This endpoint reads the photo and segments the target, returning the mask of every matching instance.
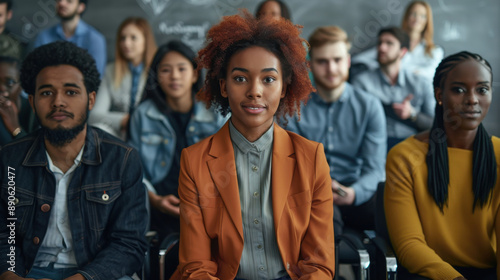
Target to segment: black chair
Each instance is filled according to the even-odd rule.
[[[398,265],[396,257],[390,242],[386,221],[384,207],[384,196],[385,182],[382,182],[377,185],[375,213],[375,232],[369,231],[365,231],[365,234],[370,237],[370,242],[376,248],[372,258],[376,264],[372,268],[371,272],[375,279],[386,279],[393,280],[397,277],[396,273]]]
[[[162,242],[160,246],[159,255],[159,270],[160,280],[167,280],[173,275],[177,268],[179,263],[179,243],[180,233],[172,233],[165,238]]]
[[[363,233],[358,231],[347,228],[345,228],[343,233],[339,236],[336,236],[335,243],[335,254],[336,258],[335,271],[336,271],[334,279],[338,280],[339,264],[347,264],[352,266],[355,270],[355,276],[357,280],[369,280],[370,256],[364,244],[364,237]]]

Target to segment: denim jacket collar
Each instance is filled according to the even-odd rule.
[[[85,142],[85,146],[81,162],[88,165],[98,165],[102,163],[100,148],[100,141],[96,131],[92,129],[88,124],[86,130],[87,130]],[[35,136],[36,138],[32,145],[29,149],[27,154],[23,162],[23,166],[48,166],[48,160],[45,151],[46,151],[43,133],[41,130],[38,130]]]
[[[194,101],[193,106],[194,106],[193,111],[193,120],[201,122],[216,122],[215,117],[213,113],[207,109],[205,108],[205,104],[201,102]],[[156,106],[154,104],[147,110],[146,114],[149,118],[158,120],[165,121],[167,120],[165,115],[160,112],[159,111]]]

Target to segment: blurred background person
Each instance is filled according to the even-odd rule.
[[[402,60],[402,66],[414,73],[425,78],[431,84],[436,67],[443,58],[444,52],[442,48],[434,44],[433,36],[434,32],[432,10],[429,4],[424,1],[412,1],[406,8],[402,21],[401,27],[408,35],[410,39],[409,47],[405,56]],[[370,70],[378,68],[377,57],[377,48],[376,46],[353,56],[352,61],[353,64],[364,64]]]
[[[118,29],[115,50],[115,61],[108,64],[98,93],[96,99],[96,104],[89,117],[89,123],[125,140],[130,114],[139,103],[142,98],[143,91],[146,80],[148,69],[157,47],[152,30],[146,19],[135,17],[131,17],[123,21]]]

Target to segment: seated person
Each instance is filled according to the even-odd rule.
[[[228,16],[208,31],[208,44],[199,53],[201,67],[208,69],[206,85],[200,92],[200,97],[208,105],[218,105],[223,114],[231,113],[231,119],[215,134],[183,150],[179,183],[181,233],[179,274],[173,276],[184,279],[333,279],[335,264],[331,179],[322,144],[308,140],[294,133],[286,131],[274,123],[274,117],[280,119],[293,114],[312,89],[307,75],[306,54],[297,27],[287,20],[256,19],[247,12],[242,15]]]
[[[13,0],[0,0],[0,56],[8,56],[20,59],[24,56],[24,51],[26,47],[26,42],[20,41],[19,38],[21,36],[16,36],[9,31],[6,26],[8,21],[12,19],[13,13],[13,7],[14,5]]]
[[[361,73],[351,79],[354,86],[369,92],[379,98],[384,106],[387,123],[388,149],[413,134],[431,128],[435,103],[432,86],[428,81],[418,76],[413,74],[403,67],[401,67],[401,60],[407,52],[409,42],[409,38],[401,29],[394,27],[390,27],[380,30],[378,37],[379,42],[377,59],[379,63],[379,68]]]
[[[153,185],[149,190],[149,199],[151,207],[151,230],[157,231],[161,240],[170,233],[179,231],[179,201],[177,189],[180,166],[181,150],[215,133],[225,122],[224,118],[212,110],[207,110],[203,103],[195,101],[195,94],[201,86],[201,78],[196,69],[195,54],[187,45],[179,41],[172,41],[161,46],[154,57],[150,68],[146,85],[144,99],[132,116],[129,130],[130,134],[129,143],[139,151],[144,171],[144,178]]]
[[[408,50],[401,63],[407,69],[411,72],[424,78],[431,84],[436,68],[443,57],[444,53],[442,48],[434,44],[433,37],[433,19],[431,6],[425,1],[416,0],[411,2],[406,8],[402,21],[401,28],[409,35],[410,41]],[[377,57],[377,48],[373,47],[353,56],[352,60],[353,64],[364,64],[371,70],[378,68]]]
[[[99,91],[96,96],[96,105],[91,113],[89,117],[89,123],[125,140],[126,138],[130,115],[140,102],[142,98],[143,91],[151,61],[157,48],[152,30],[146,19],[134,17],[130,17],[123,21],[118,29],[116,38],[115,55],[115,61],[108,64]]]
[[[341,235],[343,224],[359,229],[374,228],[374,196],[378,183],[385,180],[385,173],[386,141],[387,141],[384,111],[380,102],[376,97],[353,87],[347,82],[350,63],[350,43],[344,30],[336,26],[325,26],[315,30],[309,38],[310,49],[309,53],[311,68],[317,92],[311,94],[311,98],[307,101],[307,105],[301,107],[300,122],[297,116],[289,122],[286,128],[303,136],[310,140],[321,142],[324,146],[325,152],[330,168],[330,173],[333,183],[335,214],[335,235]]]
[[[55,3],[55,12],[60,19],[60,23],[46,29],[40,31],[33,43],[33,47],[38,47],[42,45],[61,40],[68,41],[73,43],[82,48],[87,50],[91,56],[95,59],[97,68],[102,77],[104,73],[107,59],[106,48],[106,39],[103,34],[87,23],[81,18],[87,8],[88,0],[57,0]]]
[[[500,138],[490,137],[482,124],[491,103],[492,95],[492,72],[490,64],[479,55],[467,52],[460,52],[445,58],[438,66],[434,80],[435,96],[437,103],[434,122],[430,131],[423,132],[407,139],[393,148],[388,154],[387,165],[387,180],[385,190],[385,211],[390,238],[400,264],[398,268],[398,279],[460,279],[477,280],[499,279],[500,275],[499,241],[500,237],[500,188],[498,178],[498,170],[500,155]]]
[[[20,63],[16,58],[10,57],[0,56],[0,141],[0,147],[8,143],[14,139],[18,139],[27,135],[27,133],[33,130],[35,126],[34,115],[30,107],[28,100],[22,97],[21,94],[22,89],[19,80],[19,73]]]
[[[9,259],[0,263],[0,279],[22,279],[26,278],[45,279],[130,279],[130,275],[142,267],[147,244],[144,237],[147,221],[146,203],[139,155],[135,150],[119,140],[98,129],[86,125],[88,113],[93,107],[100,80],[94,59],[84,50],[69,42],[60,41],[39,47],[29,54],[22,65],[21,78],[22,86],[29,95],[29,102],[41,124],[41,129],[24,138],[10,143],[3,147],[0,153],[0,180],[2,185],[0,196],[0,254]]]

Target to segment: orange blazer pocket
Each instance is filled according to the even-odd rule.
[[[213,239],[217,238],[220,234],[222,226],[223,205],[223,202],[220,196],[214,197],[207,197],[199,196],[200,207],[202,211],[205,229],[210,238]]]
[[[296,208],[300,206],[302,206],[311,205],[312,199],[311,200],[311,195],[309,190],[306,190],[306,191],[295,194],[288,196],[288,202],[290,209]]]

